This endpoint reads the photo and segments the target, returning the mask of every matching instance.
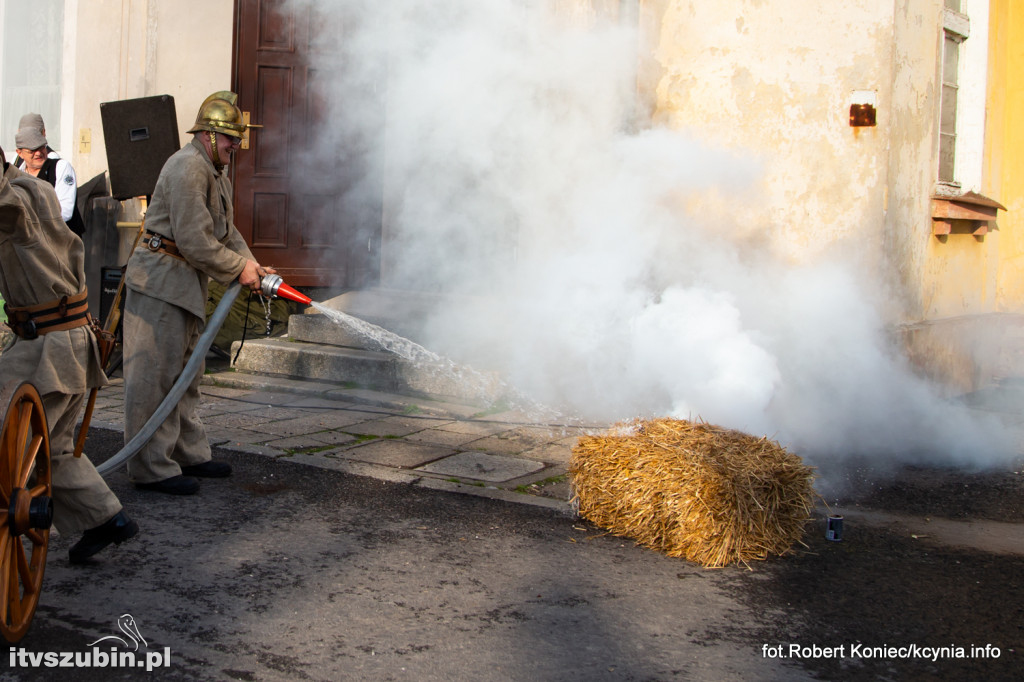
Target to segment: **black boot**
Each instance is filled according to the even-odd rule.
[[[137,523],[131,520],[123,510],[99,526],[85,531],[82,537],[69,551],[69,559],[72,564],[82,563],[102,550],[112,543],[119,544],[135,536],[139,530]]]
[[[232,467],[226,462],[208,460],[200,464],[181,467],[182,473],[187,476],[211,478],[222,478],[230,476],[232,472]]]
[[[190,476],[179,475],[159,481],[147,483],[136,483],[134,487],[144,490],[148,490],[177,495],[191,495],[197,493],[199,489],[199,483],[197,479]]]

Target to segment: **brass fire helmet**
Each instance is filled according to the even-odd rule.
[[[202,104],[198,112],[195,124],[187,133],[193,133],[204,131],[226,134],[238,138],[242,138],[249,127],[258,127],[244,122],[241,110],[236,106],[237,100],[237,94],[229,91],[219,91],[210,95]]]

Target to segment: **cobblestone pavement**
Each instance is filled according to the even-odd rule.
[[[381,479],[551,507],[567,507],[571,496],[567,473],[572,447],[579,435],[605,428],[595,424],[537,424],[520,412],[480,413],[477,407],[297,380],[247,375],[228,371],[206,374],[200,411],[212,446]],[[123,380],[118,377],[98,393],[91,426],[123,431]]]

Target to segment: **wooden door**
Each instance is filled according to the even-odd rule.
[[[379,282],[381,229],[381,189],[371,151],[354,155],[336,143],[347,136],[362,139],[376,138],[371,130],[366,136],[342,129],[344,122],[335,110],[345,98],[339,49],[344,37],[342,22],[319,13],[316,3],[292,3],[285,0],[235,0],[234,91],[238,93],[240,108],[251,115],[251,121],[264,127],[250,131],[249,148],[236,151],[232,167],[236,224],[260,264],[275,267],[287,283],[297,286],[320,286],[349,289],[373,286]]]

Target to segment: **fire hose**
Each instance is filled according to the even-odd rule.
[[[149,441],[183,396],[202,365],[215,337],[226,319],[242,284],[236,280],[229,285],[211,316],[207,321],[205,329],[198,339],[196,346],[175,383],[153,414],[140,430],[127,442],[123,448],[96,468],[102,476],[113,470],[132,457]],[[312,300],[287,285],[276,273],[264,277],[261,281],[261,288],[264,294],[269,297],[278,296],[308,305]]]

